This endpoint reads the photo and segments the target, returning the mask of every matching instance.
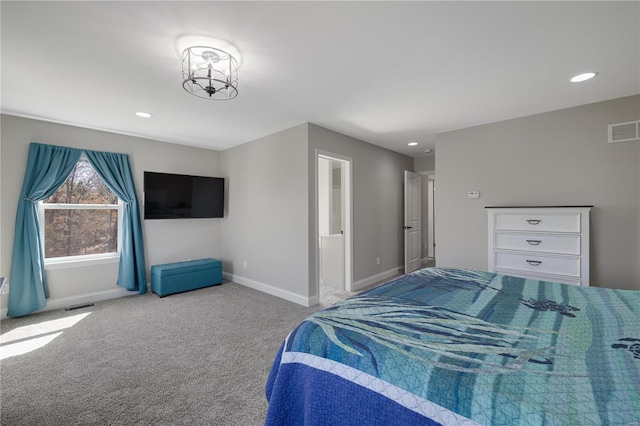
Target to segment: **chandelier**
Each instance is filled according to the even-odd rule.
[[[183,88],[189,93],[199,97],[217,100],[228,100],[237,97],[238,76],[237,61],[231,54],[216,48],[204,46],[187,47],[183,52],[182,64]]]

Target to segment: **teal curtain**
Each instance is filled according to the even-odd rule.
[[[81,150],[64,147],[32,143],[29,149],[28,160],[17,209],[10,280],[10,287],[8,309],[7,315],[11,317],[23,316],[45,307],[49,294],[44,267],[44,255],[38,222],[36,202],[48,198],[62,185],[75,166],[82,152]]]
[[[17,210],[11,268],[8,316],[13,317],[23,316],[45,307],[49,293],[44,266],[44,249],[41,241],[36,202],[48,198],[61,186],[72,171],[83,152],[101,178],[125,204],[123,217],[121,251],[117,284],[127,289],[141,294],[147,292],[144,245],[138,200],[128,155],[84,150],[65,147],[32,143],[30,146],[25,175]]]
[[[138,200],[128,155],[113,153],[93,151],[84,151],[85,155],[96,171],[111,190],[125,203],[122,224],[122,237],[118,279],[117,284],[131,291],[137,291],[141,294],[147,292],[145,259],[143,237]]]

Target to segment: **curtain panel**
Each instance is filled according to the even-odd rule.
[[[49,293],[44,265],[44,251],[37,214],[36,202],[48,198],[63,184],[84,152],[98,174],[105,182],[126,204],[123,215],[122,246],[120,257],[119,274],[117,284],[131,291],[146,292],[146,274],[141,223],[137,197],[128,155],[98,152],[58,146],[30,143],[27,165],[17,209],[11,266],[8,311],[7,315],[11,317],[23,316],[45,307]]]
[[[10,277],[10,287],[8,309],[7,315],[12,317],[23,316],[45,307],[49,293],[44,266],[44,252],[41,241],[36,202],[47,198],[53,194],[64,182],[73,169],[83,151],[71,148],[31,143],[29,150],[27,165],[17,208]]]
[[[136,190],[128,155],[94,151],[84,151],[87,158],[98,174],[109,187],[125,204],[122,225],[122,241],[117,284],[131,291],[138,291],[141,295],[147,291],[144,247],[141,220]]]

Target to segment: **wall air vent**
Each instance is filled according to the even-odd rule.
[[[635,121],[631,122],[620,123],[608,125],[608,143],[631,141],[636,141],[640,140],[640,121]]]

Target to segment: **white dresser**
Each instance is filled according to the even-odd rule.
[[[488,214],[488,271],[534,279],[589,287],[589,230],[591,206],[541,207],[486,207]]]

